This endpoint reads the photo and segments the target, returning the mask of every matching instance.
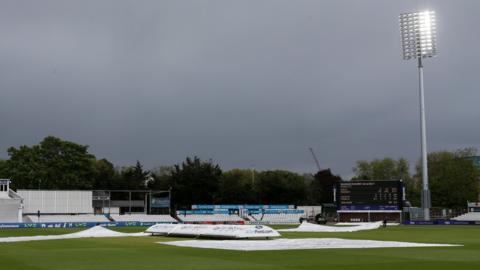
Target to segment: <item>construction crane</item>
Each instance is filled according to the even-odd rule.
[[[309,147],[309,149],[316,164],[319,172],[320,170],[321,172],[321,168],[318,160],[316,156],[312,147]]]

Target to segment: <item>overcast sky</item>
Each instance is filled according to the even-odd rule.
[[[401,56],[398,17],[400,13],[430,8],[437,12],[439,56],[425,61],[425,77],[428,147],[430,151],[480,146],[479,104],[480,56],[480,0],[435,1],[245,0],[102,1],[38,1],[0,0],[0,158],[9,158],[5,150],[10,146],[33,145],[49,134],[89,146],[89,150],[99,158],[106,158],[116,165],[131,165],[138,159],[148,168],[180,162],[187,156],[195,155],[218,163],[224,168],[286,169],[301,172],[314,172],[316,167],[307,147],[314,147],[323,168],[330,167],[334,172],[348,178],[357,160],[390,157],[406,157],[412,165],[420,156],[418,81],[415,61],[404,61]]]

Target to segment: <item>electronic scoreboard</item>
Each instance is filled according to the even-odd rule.
[[[344,181],[337,184],[335,192],[336,194],[336,200],[339,210],[401,210],[402,206],[403,192],[404,190],[402,181]]]

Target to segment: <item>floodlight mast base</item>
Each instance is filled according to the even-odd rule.
[[[426,128],[425,111],[424,88],[423,69],[422,56],[418,56],[419,85],[420,105],[421,131],[421,144],[422,166],[422,181],[423,185],[422,192],[422,206],[424,213],[424,220],[429,222],[430,218],[430,211],[431,203],[429,187],[428,182],[428,172],[427,149]]]

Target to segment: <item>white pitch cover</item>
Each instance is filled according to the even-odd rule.
[[[280,235],[277,231],[267,226],[259,225],[221,225],[199,224],[156,224],[147,229],[145,233],[151,233],[155,235],[188,236],[218,238],[238,239],[245,238],[264,238],[279,237]]]
[[[310,222],[304,222],[296,228],[278,230],[284,232],[353,232],[365,230],[372,230],[380,228],[382,224],[382,220],[378,222],[364,223],[360,223],[354,226],[330,226],[308,223]]]

